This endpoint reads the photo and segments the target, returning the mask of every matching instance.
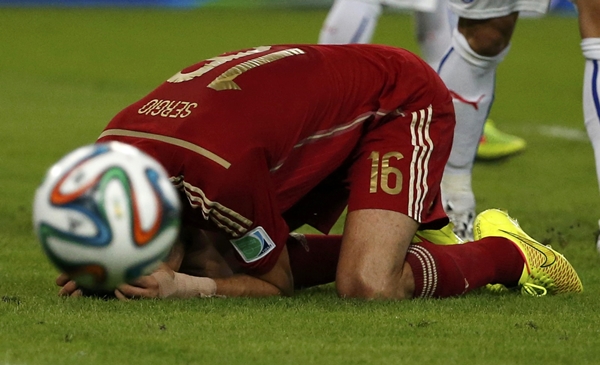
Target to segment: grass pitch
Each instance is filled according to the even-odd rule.
[[[594,248],[600,204],[592,152],[582,121],[581,86],[583,67],[575,18],[522,19],[517,27],[511,52],[498,71],[496,101],[491,115],[503,130],[526,137],[529,150],[509,160],[476,165],[473,178],[479,209],[494,207],[508,209],[532,236],[558,247],[578,270],[585,286],[585,293],[536,299],[511,294],[498,296],[480,292],[453,299],[398,302],[370,302],[338,299],[330,285],[301,292],[294,298],[139,301],[125,303],[87,298],[75,300],[56,297],[55,272],[38,246],[31,227],[31,205],[34,191],[47,168],[61,156],[79,146],[93,142],[110,118],[185,66],[222,52],[272,43],[315,43],[326,12],[322,10],[300,11],[208,8],[195,10],[101,9],[0,9],[0,254],[0,364],[477,364],[600,364],[600,260]],[[410,14],[384,14],[374,41],[403,47],[416,51]]]

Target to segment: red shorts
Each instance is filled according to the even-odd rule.
[[[447,217],[442,206],[440,186],[443,172],[451,150],[455,121],[453,103],[449,102],[426,106],[421,109],[406,113],[367,133],[361,142],[356,158],[349,171],[349,185],[350,195],[348,205],[349,211],[364,209],[382,209],[396,211],[407,215],[427,228],[436,228],[447,224]]]
[[[387,121],[383,121],[374,128],[366,132],[356,150],[349,160],[315,188],[293,207],[283,214],[292,231],[303,224],[308,224],[327,234],[348,203],[348,211],[363,209],[384,209],[403,213],[421,224],[421,229],[437,229],[447,224],[448,220],[441,201],[440,185],[444,169],[451,150],[455,122],[454,109],[449,95],[440,89],[439,98],[433,98],[432,103],[414,111],[405,113]]]

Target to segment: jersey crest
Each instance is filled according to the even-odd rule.
[[[266,232],[261,226],[258,226],[240,238],[230,240],[231,243],[243,260],[247,263],[252,263],[264,257],[275,248],[275,244]]]

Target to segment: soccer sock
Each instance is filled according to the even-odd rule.
[[[419,45],[422,57],[432,68],[437,69],[440,61],[448,49],[451,43],[451,37],[453,25],[449,19],[449,12],[447,6],[446,1],[438,1],[436,10],[433,12],[427,12],[415,11],[415,29],[417,41]]]
[[[442,200],[447,213],[452,213],[447,210],[449,209],[448,204],[451,204],[451,210],[458,212],[474,211],[476,203],[474,194],[472,188],[471,174],[455,174],[445,173],[443,176],[441,186],[442,196]]]
[[[439,74],[452,94],[454,103],[457,123],[455,129],[453,146],[445,172],[456,174],[470,174],[485,121],[493,101],[495,85],[495,75],[497,66],[502,60],[508,51],[508,47],[495,57],[486,57],[479,55],[472,50],[464,36],[456,28],[453,32],[451,47],[443,58],[438,69]]]
[[[382,8],[381,4],[377,1],[359,0],[336,0],[330,9],[320,33],[319,40],[319,44],[339,44],[362,43],[370,43],[374,33],[377,22],[381,14]]]
[[[298,289],[321,285],[335,281],[337,265],[342,239],[342,235],[305,235],[296,233],[292,233],[287,241],[287,245],[290,262],[295,288]]]
[[[583,110],[586,129],[594,150],[597,177],[600,187],[600,80],[598,76],[600,69],[600,38],[586,38],[581,41],[581,46],[583,54],[586,60],[585,67],[583,85]]]
[[[415,285],[414,298],[441,298],[461,295],[490,283],[500,283],[509,287],[516,286],[521,275],[524,265],[524,259],[520,252],[509,239],[499,237],[487,237],[478,241],[461,244],[446,246],[436,245],[425,241],[410,246],[405,260],[410,264],[413,273]]]

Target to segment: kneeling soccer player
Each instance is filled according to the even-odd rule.
[[[306,240],[341,240],[334,264],[336,288],[340,297],[397,299],[456,296],[491,283],[522,287],[524,291],[533,295],[582,291],[578,275],[562,255],[532,240],[503,212],[496,210],[485,211],[476,222],[476,242],[446,246],[423,241],[411,244],[417,230],[437,230],[449,223],[440,200],[440,180],[451,149],[455,122],[451,97],[443,82],[425,62],[406,50],[376,45],[279,45],[259,47],[220,55],[183,69],[139,101],[119,112],[102,133],[97,142],[120,141],[135,146],[157,159],[167,169],[185,204],[182,235],[184,243],[200,229],[226,239],[235,254],[236,272],[201,277],[177,272],[186,260],[185,250],[150,276],[141,277],[134,285],[123,285],[114,292],[119,298],[140,297],[247,296],[293,295],[295,284],[288,244],[291,231],[307,223],[327,234],[346,206],[348,210],[343,235],[306,236]],[[57,281],[63,295],[75,294],[77,286],[62,274]],[[330,264],[312,260],[303,264],[308,271]]]

